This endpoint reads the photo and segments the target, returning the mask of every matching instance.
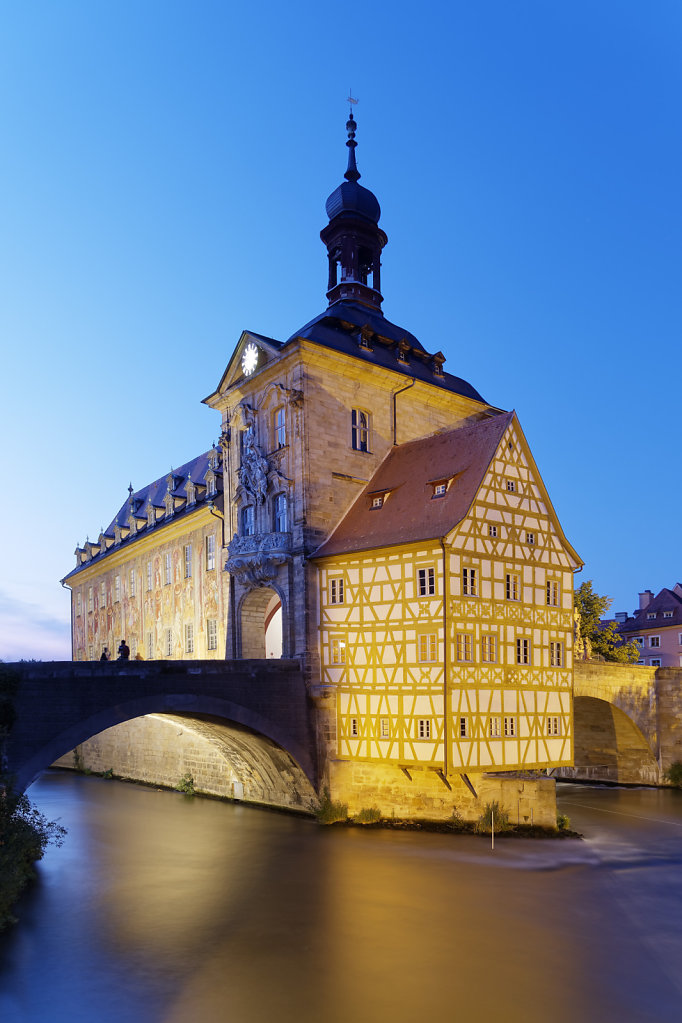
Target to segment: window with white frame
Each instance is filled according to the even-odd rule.
[[[660,636],[656,635],[656,636],[649,636],[649,646],[652,648],[660,648]]]
[[[371,510],[376,510],[382,508],[384,503],[384,494],[373,496],[371,503]]]
[[[184,547],[184,576],[186,579],[192,577],[192,544],[186,544]]]
[[[656,618],[656,612],[649,612],[651,613],[647,613],[647,619],[650,620],[655,620]]]
[[[154,639],[153,634],[151,631],[146,634],[146,656],[149,660],[153,659],[154,649]]]
[[[273,420],[275,448],[280,449],[286,447],[286,423],[285,410],[284,406],[281,406],[273,412]]]
[[[431,723],[430,719],[418,719],[418,739],[431,739]]]
[[[82,599],[81,592],[77,590],[76,597],[76,615],[81,617],[82,611]]]
[[[660,667],[661,665],[661,659],[659,658],[651,658],[649,664],[650,662],[650,666]]]
[[[427,634],[421,634],[418,638],[418,657],[419,661],[424,663],[435,662],[437,658],[437,633],[429,633]]]
[[[457,660],[463,662],[471,662],[473,659],[473,635],[465,633],[458,633],[456,638]]]
[[[516,482],[513,480],[506,480],[506,490],[511,493],[516,492]]]
[[[207,493],[207,497],[212,497],[216,495],[216,483],[215,476],[212,474],[206,477]]]
[[[129,593],[132,598],[136,595],[136,577],[134,569],[129,572]]]
[[[186,623],[184,628],[185,636],[185,652],[189,654],[194,653],[194,632],[193,623]]]
[[[436,498],[444,496],[447,492],[447,482],[440,482],[433,485],[433,493],[432,497]]]
[[[497,660],[497,637],[493,634],[483,634],[481,637],[481,658],[484,663],[495,663]]]
[[[215,570],[216,557],[215,544],[215,534],[210,534],[205,537],[205,562],[207,571],[211,571]]]
[[[146,587],[147,591],[152,591],[152,577],[153,579],[152,570],[152,561],[148,560],[146,564]]]
[[[639,636],[641,637],[634,637],[634,641],[639,647],[643,647],[644,645],[644,637]],[[681,641],[682,643],[682,638]]]
[[[341,577],[336,577],[329,580],[329,600],[330,604],[344,604],[344,579]]]
[[[664,611],[663,613],[663,617],[666,618],[672,618],[673,616],[673,612],[671,611]]]
[[[557,579],[549,579],[546,583],[546,602],[547,606],[552,606],[556,607],[559,606],[560,600],[560,585]]]
[[[536,541],[536,535],[534,532],[530,532],[526,531],[526,545],[535,545]]]
[[[465,595],[469,595],[474,596],[478,595],[478,583],[477,572],[476,568],[466,567],[462,569],[462,593]]]
[[[100,608],[104,608],[106,605],[106,585],[103,580],[100,585]]]
[[[282,533],[287,532],[288,528],[287,517],[287,496],[283,493],[275,495],[273,510],[273,519],[274,531]]]
[[[94,647],[91,643],[88,646],[88,660],[92,661],[93,659],[94,661]]]
[[[360,409],[352,409],[351,416],[351,441],[353,450],[365,452],[370,452],[370,416],[368,412]]]
[[[380,721],[380,732],[381,738],[385,739],[390,737],[390,722],[388,717],[382,717]]]
[[[492,538],[496,538],[498,534],[498,529],[497,525],[489,524],[488,529],[488,535]]]
[[[165,656],[170,657],[173,652],[173,636],[171,628],[166,628],[164,635],[164,648]]]
[[[546,734],[549,736],[556,736],[560,735],[560,717],[555,715],[547,716],[546,723]]]
[[[418,591],[418,596],[425,596],[434,595],[436,591],[435,584],[435,567],[424,567],[418,569],[417,573]]]
[[[170,552],[166,552],[164,556],[164,584],[169,586],[172,582],[172,560]]]
[[[501,716],[493,716],[489,718],[488,725],[488,735],[492,738],[499,738],[501,735]]]
[[[531,644],[530,639],[522,637],[516,639],[516,663],[520,665],[529,665],[531,662]]]
[[[505,716],[503,720],[504,728],[504,735],[507,737],[511,737],[516,736],[517,732],[516,718],[513,716]]]
[[[241,523],[242,527],[241,531],[243,536],[250,536],[255,534],[255,511],[253,505],[249,505],[241,509]]]
[[[207,650],[216,650],[218,645],[217,619],[207,619]]]
[[[120,575],[116,575],[114,581],[114,602],[120,602],[121,598],[121,582]]]
[[[346,642],[341,638],[335,637],[331,639],[331,664],[336,665],[346,664]]]
[[[89,587],[88,592],[88,611],[93,613],[94,609],[94,600],[93,587]]]
[[[509,600],[516,601],[520,600],[520,582],[519,575],[514,573],[507,573],[506,576],[505,587],[506,599]]]
[[[564,667],[564,646],[562,641],[550,641],[550,666],[557,667]]]

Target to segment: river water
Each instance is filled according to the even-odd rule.
[[[20,923],[0,938],[0,1022],[7,1023],[404,1023],[423,1020],[522,1023],[668,1023],[682,1021],[682,792],[644,789],[631,790],[559,785],[559,804],[585,839],[563,841],[496,839],[494,851],[485,837],[321,827],[304,819],[52,770],[31,788],[30,797],[50,819],[59,818],[69,831],[63,848],[49,850],[39,867],[40,879],[19,903]]]

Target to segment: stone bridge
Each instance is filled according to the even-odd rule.
[[[14,702],[15,719],[4,744],[4,768],[17,791],[24,791],[45,769],[71,751],[81,749],[94,736],[123,734],[116,747],[109,740],[106,754],[139,759],[134,768],[140,770],[143,753],[156,756],[155,771],[166,756],[162,733],[171,731],[174,741],[167,746],[184,746],[185,764],[209,778],[202,791],[211,791],[209,760],[213,760],[224,781],[215,794],[224,794],[225,771],[233,778],[231,793],[271,804],[307,808],[315,797],[316,777],[315,749],[309,700],[298,660],[235,660],[231,661],[85,662],[23,662],[10,666],[19,676]],[[130,732],[112,727],[127,722],[136,729],[142,752],[131,747]]]
[[[562,768],[554,773],[559,777],[630,784],[662,784],[664,773],[671,763],[682,758],[682,668],[658,668],[591,661],[578,661],[574,671],[574,768]]]

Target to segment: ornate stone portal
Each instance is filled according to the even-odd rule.
[[[227,571],[238,578],[241,584],[249,588],[269,585],[277,576],[280,566],[291,560],[291,536],[287,533],[262,533],[248,536],[235,535],[228,545],[228,560],[226,566]]]

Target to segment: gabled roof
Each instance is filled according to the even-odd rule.
[[[509,412],[465,424],[457,428],[393,447],[363,491],[330,536],[312,556],[317,558],[388,546],[443,538],[467,515],[505,431],[514,417],[514,412]],[[435,481],[447,481],[447,490],[443,496],[433,497]],[[387,494],[381,509],[372,509],[371,495]]]
[[[645,631],[656,631],[663,627],[682,626],[682,598],[671,589],[663,588],[649,603],[645,608],[640,609],[619,626],[619,631],[624,634],[635,634]],[[667,618],[663,616],[665,611],[672,612],[672,616]],[[650,613],[657,616],[653,619],[649,618]]]
[[[259,349],[271,357],[276,358],[283,346],[281,342],[249,330],[244,329],[215,391],[201,401],[210,406],[211,400],[228,388],[240,378],[245,378],[241,366],[241,357],[246,346],[252,341],[257,341]]]

